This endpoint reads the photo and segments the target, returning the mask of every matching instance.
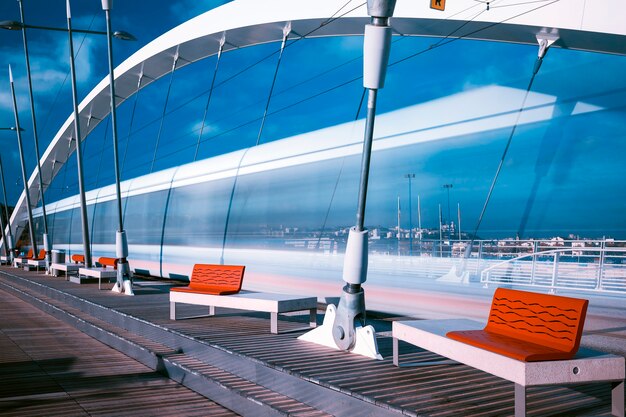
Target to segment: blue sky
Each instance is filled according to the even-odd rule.
[[[71,112],[71,92],[69,84],[68,42],[66,33],[32,29],[28,31],[29,46],[40,143],[40,149],[42,153],[56,131]],[[183,0],[174,2],[154,1],[115,1],[112,14],[113,30],[125,30],[138,37],[136,42],[115,41],[114,58],[116,65],[156,37],[194,16],[227,2],[214,0]],[[21,122],[25,130],[24,141],[28,170],[34,167],[34,147],[31,133],[32,129],[27,92],[25,64],[20,31],[0,30],[0,120],[0,126],[14,126],[8,78],[8,64],[12,65],[15,78]],[[82,36],[77,34],[74,38],[74,47],[77,52],[76,65],[80,100],[107,74],[108,66],[106,59],[106,38],[95,35]],[[26,23],[34,25],[63,28],[67,28],[65,0],[23,0]],[[72,3],[72,23],[74,28],[105,31],[105,20],[100,1],[74,1]],[[11,184],[15,184],[19,168],[16,152],[8,152],[2,155]],[[0,20],[19,20],[19,10],[17,1],[2,1],[0,5]],[[20,187],[9,187],[10,200],[15,201]],[[15,141],[14,135],[2,133],[2,140],[14,145]]]
[[[626,177],[626,129],[623,122],[626,118],[626,58],[552,48],[533,86],[533,92],[558,104],[551,120],[518,128],[482,228],[484,235],[512,236],[521,230],[530,236],[572,233],[595,237],[608,236],[626,238],[626,188],[620,179]],[[447,203],[442,184],[452,183],[451,204],[461,204],[466,229],[474,226],[510,130],[502,129],[449,139],[374,160],[368,217],[374,224],[392,226],[397,195],[407,203],[405,172],[417,172],[413,197],[421,195],[426,226],[436,228],[438,205]],[[363,91],[359,80],[310,99],[330,86],[338,86],[361,74],[361,41],[358,37],[299,41],[285,50],[262,140],[273,140],[353,120]],[[379,113],[480,91],[493,85],[522,91],[528,83],[537,52],[534,46],[475,41],[458,41],[391,66],[386,85],[379,98]],[[120,150],[128,156],[124,166],[123,179],[149,172],[156,135],[162,129],[155,167],[160,169],[191,161],[215,62],[213,57],[177,71],[172,78],[172,92],[161,127],[161,117],[170,76],[164,77],[140,93],[135,114],[132,118],[133,97],[119,107]],[[275,43],[226,53],[222,60],[199,152],[203,158],[254,144],[276,63],[275,54],[247,72],[222,84],[244,67],[278,51]],[[67,36],[61,33],[32,30],[28,31],[41,148],[42,152],[71,111],[71,93],[67,81]],[[127,30],[139,38],[137,42],[115,42],[116,65],[157,36],[196,15],[224,2],[212,1],[142,1],[124,2],[117,0],[112,16],[114,29]],[[5,68],[11,63],[17,80],[18,100],[29,172],[35,166],[20,32],[0,31],[0,126],[14,125]],[[104,38],[75,36],[80,99],[107,74],[106,45]],[[87,188],[101,187],[112,182],[112,170],[102,156],[110,154],[110,135],[105,121],[94,130],[85,145]],[[24,0],[26,19],[30,24],[65,27],[65,0]],[[2,152],[10,203],[16,201],[21,189],[14,133],[1,132]],[[73,26],[103,31],[105,18],[98,0],[73,1]],[[72,159],[47,192],[48,202],[76,193],[75,164]],[[404,38],[393,41],[391,63],[427,49],[438,39]],[[20,20],[17,2],[5,1],[0,4],[0,19]],[[453,110],[460,121],[472,113],[473,103]],[[577,103],[582,103],[595,111],[571,114]],[[512,105],[505,96],[497,98],[503,108]],[[349,195],[344,205],[350,206],[357,196]]]

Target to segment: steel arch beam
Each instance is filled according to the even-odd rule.
[[[161,35],[128,58],[115,69],[117,107],[136,92],[139,78],[143,72],[142,88],[170,72],[177,49],[181,59],[177,69],[217,53],[222,36],[226,37],[225,51],[282,40],[285,24],[290,21],[292,29],[290,38],[362,35],[365,23],[369,22],[364,0],[286,0],[236,0],[198,16]],[[475,0],[457,0],[449,3],[444,12],[428,8],[425,2],[398,0],[392,24],[396,35],[445,37],[463,25],[463,29],[453,35],[474,39],[531,44],[536,44],[536,35],[540,32],[558,32],[559,39],[552,47],[626,55],[626,20],[622,0],[608,0],[591,4],[583,0],[542,0],[538,1],[494,0],[487,11],[486,2]],[[44,187],[49,185],[74,150],[76,146],[68,143],[72,138],[73,115],[69,115],[41,157],[41,165]],[[110,112],[109,84],[107,75],[79,105],[79,121],[85,138]],[[19,226],[24,223],[25,194],[21,193],[10,221],[19,238]],[[38,200],[37,173],[33,172],[28,180],[30,197]]]

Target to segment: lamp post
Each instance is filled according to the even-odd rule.
[[[397,199],[397,237],[397,255],[399,258],[401,251],[401,204],[400,197],[398,194]]]
[[[10,248],[8,248],[8,242],[3,217],[1,212],[0,215],[0,227],[2,230],[2,237],[4,245],[4,250],[6,258],[9,262],[11,262],[10,255]],[[0,177],[2,177],[2,182],[4,185],[4,178],[1,157],[0,160]],[[1,129],[4,130],[6,129]]]
[[[23,179],[25,196],[27,208],[31,246],[33,251],[33,255],[37,257],[37,250],[34,227],[34,224],[32,216],[32,209],[30,199],[28,183],[28,179],[26,175],[26,170],[23,152],[22,143],[21,131],[18,112],[14,84],[14,80],[10,64],[9,66],[9,76],[15,122],[15,128],[17,135],[18,147],[20,158],[22,175]]]
[[[444,183],[443,188],[447,190],[447,217],[446,219],[448,227],[448,235],[450,235],[451,231],[451,225],[450,204],[450,189],[453,188],[453,184],[445,184]]]
[[[82,156],[80,126],[75,67],[73,42],[71,20],[71,14],[70,1],[66,0],[66,5],[69,45],[69,54],[72,92],[74,123],[74,130],[76,145],[78,179],[81,215],[81,220],[85,266],[89,268],[92,264],[91,253],[85,195]]]
[[[39,190],[41,199],[43,222],[43,243],[46,254],[45,258],[46,262],[46,270],[49,271],[51,256],[51,249],[49,240],[46,207],[44,193],[44,187],[41,170],[39,145],[37,123],[36,125],[35,107],[32,88],[32,82],[26,30],[23,26],[22,28],[23,48],[24,50],[28,84],[29,97],[32,120],[33,137],[37,164],[37,168],[39,183]],[[25,22],[22,0],[18,0],[20,12],[20,17],[23,24]]]
[[[105,12],[107,33],[107,42],[109,73],[111,120],[114,157],[114,163],[118,221],[118,229],[116,233],[116,257],[118,258],[117,273],[117,282],[111,291],[120,292],[124,291],[128,295],[133,295],[132,284],[129,265],[127,261],[128,253],[128,245],[123,223],[122,201],[121,198],[119,165],[116,109],[115,96],[115,86],[111,32],[111,27],[110,12],[112,8],[112,0],[102,0],[102,7]]]
[[[413,237],[412,234],[412,193],[411,180],[416,177],[414,173],[404,174],[404,178],[408,178],[408,194],[409,202],[408,206],[409,214],[409,255],[412,256]]]
[[[6,218],[8,227],[8,236],[6,233],[6,229],[3,218],[2,214],[0,212],[0,226],[2,229],[2,236],[3,240],[6,259],[8,262],[12,263],[13,253],[13,240],[11,228],[10,220],[8,212],[8,206],[5,182],[2,160],[0,155],[0,177],[3,194],[4,202],[4,210],[5,214],[4,218]],[[13,131],[18,130],[14,127],[0,127],[0,130],[8,130]]]
[[[26,24],[22,22],[9,20],[0,21],[0,29],[12,30],[33,29],[38,29],[51,31],[68,32],[68,29]],[[136,38],[130,33],[123,31],[114,31],[112,36],[118,39],[125,40],[136,40]],[[107,35],[108,32],[79,29],[72,28],[72,33],[78,33],[100,35]]]
[[[25,57],[32,119],[34,143],[37,162],[37,168],[42,206],[44,231],[43,236],[43,241],[46,252],[46,259],[47,267],[49,267],[51,258],[50,247],[50,243],[48,240],[48,229],[43,179],[41,169],[38,133],[32,86],[32,80],[26,32],[27,28],[53,31],[70,32],[101,35],[108,35],[109,31],[105,32],[77,29],[71,29],[68,25],[68,29],[25,24],[25,21],[22,0],[18,0],[21,22],[8,20],[0,22],[0,28],[8,30],[22,30],[23,46]],[[124,40],[136,40],[131,34],[123,31],[116,31],[111,36]],[[78,170],[82,173],[82,165]],[[69,15],[69,1],[68,3],[68,17]]]

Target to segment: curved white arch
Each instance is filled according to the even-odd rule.
[[[152,41],[115,68],[117,106],[136,92],[140,73],[144,75],[141,88],[170,72],[176,50],[181,58],[178,68],[217,53],[221,37],[226,37],[225,51],[258,44],[282,40],[284,26],[291,22],[290,38],[353,35],[362,35],[364,26],[369,20],[363,0],[316,0],[236,0],[189,20]],[[626,55],[626,16],[622,0],[606,0],[590,3],[583,0],[542,0],[538,1],[494,0],[488,12],[484,2],[473,0],[458,0],[448,3],[446,11],[442,12],[428,8],[427,3],[410,0],[398,0],[392,23],[396,35],[419,36],[447,36],[464,23],[463,32],[454,34],[465,38],[534,44],[539,32],[557,33],[560,39],[552,46],[557,47]],[[71,143],[73,114],[61,126],[40,160],[44,185],[49,184],[75,148]],[[106,76],[79,105],[79,121],[85,138],[109,112],[109,84]],[[18,226],[25,222],[25,194],[21,193],[10,221],[17,235]],[[28,182],[32,201],[37,201],[38,195],[37,173],[33,171]]]

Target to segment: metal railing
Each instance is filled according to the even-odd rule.
[[[542,250],[512,258],[483,269],[481,273],[481,282],[486,286],[490,284],[500,285],[504,284],[548,288],[552,292],[559,290],[575,290],[626,294],[626,247],[608,247],[604,244],[597,247],[573,247]]]

